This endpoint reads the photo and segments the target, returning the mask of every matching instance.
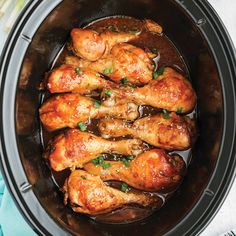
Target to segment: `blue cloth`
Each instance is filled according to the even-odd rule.
[[[0,174],[0,236],[20,236],[18,235],[27,236],[36,236],[36,234],[30,227],[19,212],[14,203],[6,187],[2,178],[1,173]]]

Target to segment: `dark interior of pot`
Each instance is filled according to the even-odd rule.
[[[223,120],[222,116],[223,108],[221,87],[216,66],[208,45],[204,40],[197,26],[174,1],[160,0],[100,0],[94,1],[64,0],[44,21],[35,35],[25,56],[18,85],[16,104],[16,126],[19,150],[24,168],[35,194],[47,213],[70,232],[82,235],[160,235],[174,227],[195,205],[204,189],[214,169],[220,146]],[[192,160],[185,178],[179,189],[166,205],[148,218],[143,221],[124,225],[109,225],[96,222],[86,216],[74,213],[69,207],[63,205],[63,196],[51,178],[51,172],[42,157],[43,147],[41,141],[41,134],[38,114],[42,93],[39,89],[40,83],[46,74],[52,67],[56,57],[68,39],[70,30],[75,27],[82,27],[97,19],[115,15],[131,16],[140,19],[149,18],[159,23],[163,28],[165,33],[172,41],[183,56],[189,70],[192,83],[197,93],[198,101],[197,113],[199,136],[193,151]]]

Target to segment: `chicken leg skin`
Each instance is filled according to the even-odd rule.
[[[137,118],[139,114],[137,105],[131,102],[126,103],[112,107],[103,106],[103,105],[88,97],[82,96],[79,94],[71,94],[62,94],[52,97],[43,103],[39,110],[41,122],[48,131],[52,131],[66,127],[75,128],[79,122],[84,122],[90,119],[95,118],[99,118],[107,116],[117,117],[132,120]]]
[[[90,173],[95,175],[99,175],[103,181],[112,180],[124,181],[131,186],[140,190],[149,191],[170,190],[179,185],[182,180],[185,168],[185,164],[181,157],[177,155],[168,155],[164,150],[158,149],[153,149],[143,153],[139,155],[129,162],[130,166],[125,165],[120,161],[107,161],[104,163],[110,163],[110,168],[104,170],[101,166],[91,163],[87,163],[84,167],[85,170]]]
[[[196,134],[196,126],[195,121],[190,119],[190,118],[177,115],[173,112],[169,114],[168,119],[165,116],[164,118],[162,113],[149,117],[145,117],[137,120],[132,124],[131,124],[124,120],[114,119],[105,118],[100,120],[99,127],[102,137],[107,138],[114,137],[118,137],[122,136],[131,135],[136,138],[138,138],[154,146],[168,150],[184,150],[190,148],[193,143],[194,143]]]
[[[109,81],[102,78],[100,74],[90,69],[86,68],[81,68],[71,65],[62,65],[51,72],[48,78],[47,85],[48,90],[52,93],[75,92],[77,92],[81,94],[87,94],[91,93],[91,91],[99,89],[103,89],[107,87],[110,88],[110,87],[114,87],[117,85]]]
[[[186,79],[179,73],[172,68],[166,67],[162,75],[161,75],[156,79],[151,80],[148,84],[142,87],[136,88],[127,87],[122,87],[118,89],[115,88],[111,90],[112,96],[108,98],[106,105],[113,104],[115,103],[110,101],[114,100],[119,100],[120,98],[130,100],[140,105],[149,105],[158,108],[165,109],[171,111],[176,111],[180,110],[184,113],[187,113],[193,110],[196,104],[196,95],[194,90],[190,82]]]
[[[92,30],[86,29],[74,28],[71,32],[72,45],[75,53],[78,56],[89,61],[95,61],[101,58],[103,58],[107,56],[112,48],[112,47],[118,43],[127,42],[135,39],[139,36],[130,33],[120,32],[109,32],[111,31],[104,32],[99,34],[98,32]]]
[[[46,159],[48,159],[51,167],[56,171],[60,171],[66,168],[82,167],[86,163],[95,158],[103,153],[116,153],[126,155],[137,155],[141,153],[145,148],[140,140],[134,139],[129,139],[117,141],[109,141],[99,137],[87,132],[82,132],[77,129],[70,129],[59,135],[52,141],[49,144],[44,155]]]
[[[107,76],[112,80],[119,83],[123,78],[127,79],[130,83],[134,84],[139,85],[145,84],[152,80],[152,73],[154,69],[154,64],[152,60],[156,55],[151,53],[147,53],[142,49],[132,45],[124,43],[122,43],[114,46],[109,54],[104,58],[100,59],[95,62],[91,62],[87,60],[80,59],[70,56],[66,57],[65,63],[74,65],[80,67],[89,68]]]
[[[150,194],[140,193],[125,193],[104,184],[100,177],[91,175],[86,172],[82,170],[77,170],[72,173],[66,181],[63,188],[64,196],[64,202],[66,205],[68,201],[72,208],[76,212],[84,213],[92,215],[96,215],[110,212],[114,210],[130,204],[137,204],[141,206],[152,208],[160,208],[162,204],[161,198],[157,196],[151,196]]]

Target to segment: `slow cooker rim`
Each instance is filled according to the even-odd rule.
[[[27,220],[35,230],[39,233],[44,233],[49,234],[46,228],[41,226],[40,224],[36,223],[31,219],[35,218],[30,210],[27,206],[25,200],[19,190],[16,183],[12,180],[14,175],[12,172],[8,161],[6,157],[5,142],[3,134],[4,134],[3,127],[3,119],[1,115],[1,166],[3,175],[6,181],[8,187],[19,209],[23,213]],[[23,13],[22,13],[9,37],[2,55],[1,62],[1,69],[0,73],[1,77],[1,111],[3,111],[3,102],[4,86],[2,86],[4,75],[8,74],[7,73],[7,62],[11,60],[9,57],[15,46],[13,44],[17,39],[20,34],[23,27],[28,21],[28,15],[35,14],[42,4],[38,1],[33,1],[28,4]],[[227,65],[231,64],[231,69],[236,68],[236,64],[233,45],[229,38],[227,32],[222,24],[218,18],[217,20],[217,15],[206,1],[203,1],[198,4],[206,11],[210,11],[212,15],[211,20],[215,23],[215,27],[217,28],[219,35],[227,47],[227,52],[229,56],[230,62],[228,61]],[[216,194],[210,202],[215,207],[211,208],[215,215],[217,211],[223,202],[229,189],[232,184],[235,175],[235,171],[232,167],[229,174],[226,178],[226,184],[223,188],[221,194],[224,195],[224,198],[219,198],[218,196],[218,201],[212,201],[216,198]],[[200,227],[203,231],[203,225],[206,227],[210,220],[209,215],[214,216],[209,212],[204,212],[208,216],[198,225],[193,225],[193,227],[189,229],[188,234],[195,234],[200,232]],[[235,152],[235,148],[234,146],[235,140],[232,139],[231,145],[231,154],[232,166],[235,166],[236,162],[235,162],[233,157]],[[196,208],[198,204],[196,205],[182,220],[180,224],[182,224],[184,219]],[[166,234],[169,235],[173,233],[176,233],[175,229],[178,225]],[[234,103],[235,101],[235,85],[234,83],[233,93]],[[183,6],[188,9],[192,9],[190,5]],[[235,121],[235,112],[235,108],[232,115]],[[234,121],[233,128],[234,135],[235,133],[235,122]],[[235,70],[231,72],[231,80],[232,78],[232,74],[236,74]],[[57,1],[56,6],[62,1]],[[175,0],[177,3],[182,5],[184,3],[180,3]],[[229,116],[228,114],[225,114],[225,118]],[[197,201],[200,202],[201,198]],[[208,182],[210,184],[212,180]],[[190,4],[189,2],[185,4]],[[232,85],[234,82],[232,80]]]

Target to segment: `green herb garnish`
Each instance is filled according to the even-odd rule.
[[[128,79],[125,77],[121,79],[121,83],[123,84],[127,84],[128,83]]]
[[[134,156],[130,155],[129,154],[126,158],[126,159],[131,160],[135,159],[134,158]]]
[[[152,73],[153,79],[156,79],[158,77],[158,73],[159,72],[155,71]]]
[[[96,108],[100,108],[101,104],[100,102],[96,101],[94,103],[94,107]]]
[[[102,166],[103,169],[106,169],[111,167],[111,164],[109,163],[105,163],[104,158],[103,156],[100,156],[90,161],[95,165],[99,165]]]
[[[176,114],[177,113],[178,114],[182,114],[183,110],[182,107],[181,107],[177,108]]]
[[[163,75],[164,71],[164,67],[160,67],[157,72],[158,74],[158,76]]]
[[[104,164],[104,157],[103,156],[99,156],[98,159],[98,163],[101,164],[99,165]]]
[[[81,175],[81,178],[84,180],[87,178],[83,175]]]
[[[106,28],[109,28],[107,29],[113,32],[116,32],[117,30],[115,26],[114,25],[110,25]]]
[[[138,29],[132,29],[128,31],[130,32],[128,33],[135,35],[139,34],[141,31]]]
[[[130,167],[130,165],[129,161],[125,158],[123,158],[122,161],[123,163],[126,167]]]
[[[157,48],[154,47],[151,49],[152,53],[157,54]]]
[[[76,125],[80,128],[81,131],[86,131],[87,127],[84,122],[80,122]]]
[[[109,90],[105,90],[105,94],[109,96],[113,95],[111,94],[113,93]]]
[[[162,67],[161,66],[158,70],[153,72],[152,74],[154,79],[155,79],[164,73],[164,68]]]
[[[133,88],[137,88],[138,86],[134,84],[130,84],[129,86]]]
[[[111,164],[109,163],[103,163],[101,166],[104,168],[102,169],[106,169],[111,167]]]
[[[82,70],[80,68],[76,67],[75,69],[75,73],[81,75],[82,74]]]
[[[170,118],[169,113],[169,111],[165,109],[163,109],[162,113],[163,111],[163,118],[165,119],[169,119]]]
[[[121,187],[121,191],[126,193],[130,190],[128,184],[124,183],[122,183]]]
[[[108,74],[114,73],[112,72],[114,71],[110,68],[106,68],[108,69],[104,69],[103,72],[103,73]]]

